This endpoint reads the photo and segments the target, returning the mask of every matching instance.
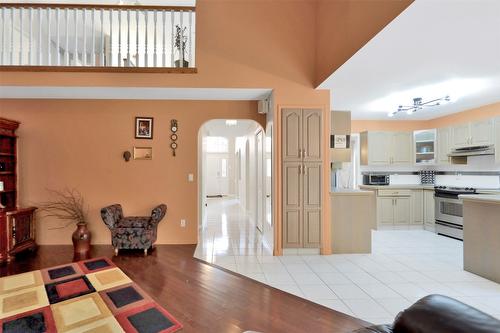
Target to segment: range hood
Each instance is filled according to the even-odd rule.
[[[493,155],[495,154],[495,150],[493,145],[484,145],[480,146],[473,146],[453,149],[451,153],[447,156],[454,157],[478,156],[485,155]]]

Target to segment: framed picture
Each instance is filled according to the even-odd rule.
[[[134,147],[133,152],[134,156],[134,160],[151,160],[152,158],[152,147]]]
[[[350,148],[350,135],[331,135],[330,140],[330,148],[339,149],[343,149]]]
[[[135,120],[135,138],[138,139],[152,139],[153,137],[153,118],[149,117],[136,117]]]

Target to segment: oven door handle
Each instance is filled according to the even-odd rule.
[[[463,226],[461,226],[451,223],[438,220],[436,220],[435,223],[441,225],[452,228],[460,230],[464,229],[463,228]]]

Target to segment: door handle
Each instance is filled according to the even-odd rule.
[[[302,167],[303,166],[299,165],[298,172],[298,174],[301,174],[302,172]]]

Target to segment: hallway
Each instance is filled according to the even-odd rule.
[[[208,262],[215,263],[220,266],[241,273],[249,273],[253,270],[250,264],[257,263],[255,258],[261,256],[272,256],[272,245],[273,240],[272,231],[269,227],[269,223],[263,223],[265,229],[263,234],[258,230],[241,205],[238,199],[231,197],[226,198],[219,198],[207,199],[206,219],[203,226],[199,232],[199,242],[194,256]]]

